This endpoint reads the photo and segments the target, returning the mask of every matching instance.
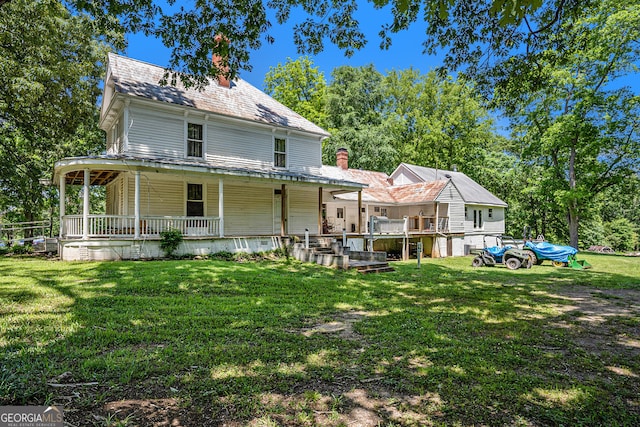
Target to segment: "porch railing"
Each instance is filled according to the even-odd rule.
[[[157,216],[141,216],[140,221],[140,237],[159,237],[161,232],[172,229],[177,229],[186,237],[219,236],[219,217],[179,217]],[[89,215],[88,237],[106,238],[111,237],[131,237],[135,235],[135,216],[109,215]],[[63,217],[64,237],[78,238],[83,236],[83,215],[67,215]]]

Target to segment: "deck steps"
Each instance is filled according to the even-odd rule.
[[[364,274],[377,273],[392,272],[396,270],[387,263],[389,262],[375,262],[369,261],[351,260],[349,264],[349,269],[356,269],[360,273]]]
[[[382,252],[375,252],[353,251],[348,248],[343,248],[341,242],[334,239],[310,237],[308,243],[308,249],[304,248],[304,243],[295,243],[293,252],[295,257],[301,261],[312,262],[322,265],[346,269],[354,269],[363,274],[391,272],[396,271],[386,261],[386,253]],[[299,238],[299,242],[304,240]]]

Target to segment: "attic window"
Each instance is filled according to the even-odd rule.
[[[187,136],[187,157],[196,157],[203,158],[203,126],[200,124],[188,123]]]

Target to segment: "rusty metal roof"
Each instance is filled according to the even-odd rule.
[[[420,183],[401,185],[393,185],[389,176],[384,173],[372,171],[356,169],[342,169],[338,167],[326,165],[322,167],[322,174],[328,177],[358,182],[369,185],[362,190],[362,200],[366,203],[393,204],[414,204],[435,201],[438,196],[447,184],[449,180],[442,180]],[[346,193],[337,195],[335,197],[345,200],[357,200],[357,193]]]
[[[434,181],[422,183],[401,185],[388,188],[391,195],[396,201],[396,203],[405,204],[411,204],[435,201],[448,182],[447,180],[437,180],[439,181]]]

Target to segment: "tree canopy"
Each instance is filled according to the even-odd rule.
[[[510,84],[497,86],[496,103],[504,107],[514,123],[520,145],[518,152],[529,166],[538,165],[536,176],[538,193],[542,193],[565,213],[571,245],[578,247],[580,218],[588,215],[597,196],[606,189],[634,176],[640,169],[640,97],[616,82],[617,78],[634,69],[640,56],[640,4],[636,1],[605,0],[585,9],[580,17],[570,24],[565,23],[559,32],[549,39],[547,50],[534,58],[522,55],[513,57],[506,72],[513,76]],[[531,82],[527,87],[521,87],[521,82]],[[563,46],[561,52],[554,46]]]
[[[294,60],[288,57],[286,63],[271,67],[264,80],[265,92],[304,117],[322,127],[326,127],[326,82],[323,75],[309,57],[302,57]]]
[[[172,52],[167,68],[176,71],[174,75],[167,75],[167,83],[179,77],[188,84],[206,85],[206,78],[225,72],[227,64],[232,75],[251,68],[251,51],[257,49],[264,43],[273,43],[274,39],[269,30],[274,23],[281,24],[292,19],[292,14],[302,21],[294,23],[294,39],[300,53],[318,54],[328,42],[337,46],[349,56],[370,42],[362,30],[356,14],[365,1],[345,0],[214,0],[189,2],[188,6],[174,0],[137,0],[61,0],[71,12],[88,14],[106,38],[121,49],[124,45],[122,34],[136,32],[159,38]],[[425,38],[422,42],[426,52],[432,53],[443,48],[447,55],[446,64],[453,69],[465,64],[472,71],[488,60],[502,58],[525,45],[527,50],[535,50],[539,40],[554,32],[559,25],[594,0],[556,0],[545,2],[541,0],[484,0],[472,2],[464,0],[366,0],[384,16],[380,21],[379,42],[381,48],[388,48],[393,42],[393,35],[413,25],[425,26]],[[229,60],[217,69],[210,60],[213,52]],[[216,34],[223,34],[229,41],[228,45],[215,42]],[[1,7],[19,0],[2,0]],[[304,12],[301,19],[298,11]]]
[[[0,18],[0,189],[0,210],[19,208],[22,220],[33,220],[45,205],[45,192],[39,181],[44,178],[51,178],[54,161],[66,156],[85,155],[102,149],[102,136],[97,126],[97,100],[100,94],[99,82],[103,75],[102,61],[105,57],[105,46],[99,42],[91,24],[85,16],[73,16],[57,0],[42,0],[34,2],[26,0],[13,0],[1,6]]]

